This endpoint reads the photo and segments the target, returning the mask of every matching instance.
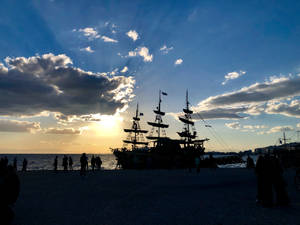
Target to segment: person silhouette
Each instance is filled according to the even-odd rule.
[[[56,156],[54,160],[53,167],[54,165],[54,171],[57,171],[58,163],[58,156]]]
[[[254,162],[252,158],[248,155],[247,160],[246,168],[250,168],[248,169],[253,168],[256,166],[254,166]]]
[[[13,163],[13,167],[15,170],[16,172],[17,170],[17,158],[15,156]]]
[[[81,169],[80,170],[80,175],[82,175],[82,176],[86,175],[86,172],[88,164],[88,159],[86,155],[86,153],[83,153],[81,157],[80,158]]]
[[[95,159],[94,155],[92,155],[91,162],[92,171],[94,171],[96,162]]]
[[[73,170],[73,160],[71,156],[69,156],[69,169],[72,170]]]
[[[67,171],[68,169],[68,157],[65,155],[64,155],[62,164],[64,171]]]
[[[3,224],[12,224],[13,219],[14,217],[14,213],[10,206],[11,205],[15,203],[19,195],[20,189],[20,181],[15,169],[10,164],[9,166],[5,165],[5,164],[4,160],[1,160],[0,165],[0,200],[1,198],[0,205],[0,215],[1,215],[0,219],[0,223]]]
[[[26,158],[24,158],[23,163],[22,171],[24,172],[28,170],[27,169],[28,162]]]

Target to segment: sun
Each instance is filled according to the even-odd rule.
[[[123,121],[123,117],[117,114],[118,115],[101,115],[98,122],[94,123],[90,128],[95,131],[96,135],[101,136],[115,136],[119,135],[121,130],[122,130],[121,125]]]

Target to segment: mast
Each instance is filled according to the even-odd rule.
[[[145,130],[142,130],[139,123],[140,119],[140,116],[144,115],[142,114],[144,113],[139,113],[139,105],[137,104],[136,112],[134,117],[132,118],[133,120],[132,127],[128,129],[124,129],[124,132],[128,133],[126,140],[123,140],[124,144],[132,144],[132,150],[138,149],[137,148],[138,145],[147,146],[148,144],[148,142],[144,141],[144,134],[145,134],[149,131]]]
[[[184,113],[183,116],[179,116],[179,120],[184,123],[183,131],[181,132],[177,132],[180,137],[184,140],[184,145],[186,146],[190,146],[195,138],[197,137],[197,134],[195,130],[194,123],[192,120],[192,116],[193,112],[194,111],[190,110],[190,104],[188,98],[188,89],[186,92],[186,98],[185,107],[183,110]]]
[[[155,108],[157,109],[152,111],[156,114],[154,122],[147,122],[152,128],[149,136],[146,137],[149,139],[160,139],[161,137],[161,132],[165,137],[166,135],[164,128],[168,128],[169,126],[168,124],[164,124],[162,118],[165,114],[165,112],[161,111],[162,94],[163,95],[167,95],[167,93],[163,92],[160,89],[159,92],[159,97],[158,106]],[[155,131],[157,134],[157,136],[153,135],[154,133]]]

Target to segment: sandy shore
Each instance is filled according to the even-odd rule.
[[[231,224],[239,225],[272,224],[284,225],[289,224],[300,224],[300,191],[296,190],[293,182],[294,170],[286,171],[285,175],[292,203],[290,207],[281,208],[277,207],[271,208],[264,208],[255,204],[256,189],[256,180],[253,170],[241,169],[220,169],[213,171],[203,168],[199,174],[183,171],[101,171],[88,173],[86,177],[80,177],[78,171],[66,172],[36,171],[20,173],[21,185],[21,192],[18,200],[14,207],[15,216],[14,225],[94,225],[103,224],[107,225],[116,224],[176,224],[180,225],[194,224],[213,225],[220,224],[224,225]]]

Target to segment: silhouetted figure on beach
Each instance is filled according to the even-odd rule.
[[[67,171],[68,169],[68,158],[65,154],[63,158],[62,164],[64,171]]]
[[[284,206],[288,205],[290,201],[286,190],[286,181],[285,183],[282,173],[283,175],[283,169],[280,162],[278,158],[274,156],[271,157],[272,167],[272,185],[273,185],[276,196],[276,204],[280,206]]]
[[[22,166],[22,170],[23,172],[27,171],[27,168],[28,162],[26,158],[24,158]]]
[[[53,167],[54,165],[54,171],[57,171],[58,165],[58,156],[56,156],[54,160]]]
[[[69,156],[69,169],[72,170],[73,170],[73,160],[71,156]]]
[[[94,154],[93,156],[92,154],[91,163],[92,171],[94,171],[95,167],[95,162],[96,164],[95,159]]]
[[[214,170],[218,167],[216,161],[216,160],[211,153],[209,159],[210,168]]]
[[[3,159],[4,165],[5,166],[7,167],[8,165],[8,159],[6,155]]]
[[[273,187],[276,194],[276,200],[277,204],[282,206],[289,204],[289,200],[288,195],[285,188],[286,185],[282,175],[283,171],[279,161],[276,157],[267,154],[264,156],[260,156],[257,161],[256,165],[257,183],[257,202],[261,204],[265,207],[273,207]]]
[[[88,159],[85,153],[84,152],[80,158],[80,162],[81,166],[80,175],[85,175],[86,173],[87,168],[88,164]]]
[[[97,156],[95,160],[96,160],[96,167],[99,171],[101,169],[102,161],[100,157],[101,156]]]
[[[15,156],[13,163],[13,167],[15,170],[16,172],[17,170],[17,158]]]
[[[14,217],[14,213],[10,206],[11,205],[15,203],[18,197],[20,190],[20,182],[16,172],[13,166],[8,166],[5,164],[5,160],[0,160],[0,216],[0,224],[6,225],[7,224],[12,224],[12,221]]]
[[[248,155],[247,160],[246,168],[254,168],[255,167],[253,159]]]

